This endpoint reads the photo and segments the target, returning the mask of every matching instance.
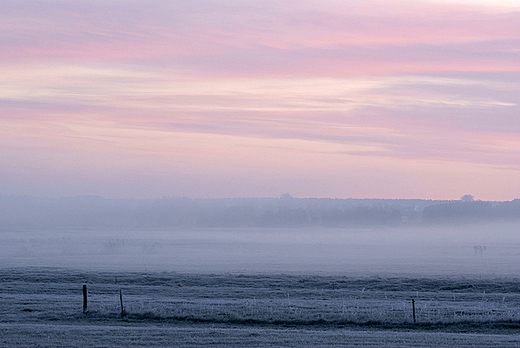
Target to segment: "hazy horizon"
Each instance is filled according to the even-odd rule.
[[[396,201],[400,200],[405,201],[437,201],[442,202],[459,201],[463,201],[463,196],[456,198],[441,198],[419,197],[361,197],[315,196],[305,196],[299,197],[283,191],[280,195],[274,196],[217,196],[213,197],[182,195],[165,195],[144,197],[124,196],[110,196],[98,194],[88,194],[88,193],[76,195],[48,195],[26,194],[5,194],[0,192],[0,196],[9,197],[23,197],[43,199],[60,199],[89,197],[110,200],[149,200],[172,199],[180,199],[184,198],[194,200],[238,200],[242,199],[246,200],[251,199],[280,199],[287,195],[291,199],[328,200],[379,200]],[[482,199],[470,195],[474,201],[493,202],[510,202],[520,199],[520,197],[513,197],[507,200],[491,199]]]

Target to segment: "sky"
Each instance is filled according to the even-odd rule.
[[[111,198],[194,197],[276,197],[287,192],[296,197],[457,199],[468,193],[481,200],[511,200],[520,196],[520,4],[517,0],[403,1],[348,0],[264,1],[226,0],[156,1],[0,0],[0,195],[62,196],[95,195]]]

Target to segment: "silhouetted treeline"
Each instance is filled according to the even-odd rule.
[[[477,201],[467,202],[457,201],[433,205],[426,207],[422,213],[421,220],[426,223],[459,223],[476,222],[514,220],[520,219],[520,199],[516,199],[508,202],[495,202]]]
[[[224,227],[228,228],[251,227],[351,227],[396,226],[415,224],[463,223],[486,221],[520,220],[520,199],[508,202],[410,200],[366,199],[297,199],[286,194],[279,198],[192,199],[187,198],[133,199],[109,199],[93,196],[54,198],[44,198],[13,196],[0,196],[0,228],[149,228]]]

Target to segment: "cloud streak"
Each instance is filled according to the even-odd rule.
[[[237,1],[145,2],[23,1],[0,1],[4,10],[0,16],[0,132],[5,184],[0,190],[9,193],[29,193],[131,195],[133,182],[146,181],[150,193],[163,192],[193,196],[278,195],[292,188],[295,195],[334,196],[334,185],[321,183],[323,176],[340,186],[350,182],[359,189],[335,195],[399,197],[444,195],[438,198],[456,198],[469,192],[487,199],[495,199],[491,187],[454,180],[453,187],[433,179],[427,173],[436,172],[442,178],[450,175],[448,168],[469,175],[478,170],[482,178],[477,181],[490,183],[520,170],[519,82],[520,10],[515,6],[474,2],[465,6],[440,2],[376,2],[336,1],[297,3],[288,0],[247,4]],[[378,186],[381,193],[363,186],[365,178],[383,180],[393,184],[406,177],[412,186],[399,195],[395,188]],[[47,176],[49,189],[35,189],[36,184],[25,186],[15,178],[36,182],[35,171]],[[518,187],[508,194],[501,188],[500,198],[519,197]],[[452,192],[457,181],[466,191]],[[83,184],[93,192],[73,189]],[[252,184],[260,186],[256,192],[247,190]],[[55,189],[64,181],[66,189]],[[170,175],[178,184],[167,182]]]

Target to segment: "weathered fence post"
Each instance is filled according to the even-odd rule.
[[[88,302],[87,297],[87,286],[85,283],[83,286],[83,313],[86,313],[87,311]]]
[[[415,325],[416,323],[416,314],[415,305],[415,301],[416,300],[412,299],[412,305],[413,317],[413,321]]]
[[[125,314],[123,303],[123,300],[122,289],[120,289],[120,301],[121,313],[121,317],[123,318]]]

